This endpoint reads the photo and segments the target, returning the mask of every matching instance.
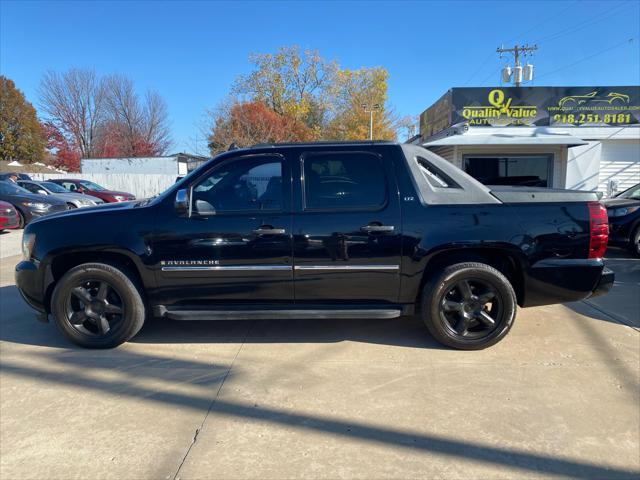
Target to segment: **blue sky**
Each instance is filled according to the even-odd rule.
[[[110,2],[12,1],[0,0],[0,72],[13,80],[37,108],[37,87],[43,73],[49,69],[61,71],[73,66],[94,68],[99,73],[123,73],[134,79],[139,90],[156,89],[167,101],[171,118],[175,151],[194,151],[197,131],[205,110],[215,106],[227,94],[235,77],[251,69],[246,57],[253,52],[270,52],[285,44],[318,49],[323,56],[349,68],[384,66],[390,72],[389,101],[401,115],[417,115],[453,86],[498,85],[501,62],[494,50],[500,45],[511,46],[517,42],[539,43],[539,50],[532,60],[536,73],[535,85],[640,85],[640,0],[582,1],[534,1],[312,2],[182,2],[122,1]],[[203,137],[198,142],[200,153],[205,152]]]

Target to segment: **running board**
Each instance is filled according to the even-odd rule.
[[[402,309],[338,309],[334,310],[324,309],[307,309],[241,310],[170,310],[163,306],[157,306],[154,313],[158,316],[173,320],[186,321],[198,320],[207,321],[232,320],[260,320],[283,319],[388,319],[400,317],[402,313]]]

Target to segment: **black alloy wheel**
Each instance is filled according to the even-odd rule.
[[[500,341],[505,337],[513,324],[517,307],[516,295],[508,279],[497,269],[487,264],[476,262],[466,262],[450,265],[432,275],[426,283],[422,292],[421,313],[423,320],[433,337],[442,344],[458,349],[469,350],[483,349]]]
[[[112,328],[116,328],[125,316],[125,309],[121,296],[115,287],[106,281],[93,279],[83,282],[70,290],[67,297],[66,319],[71,326],[83,334],[91,336],[100,336],[108,334]]]
[[[116,264],[99,263],[85,263],[68,270],[57,282],[51,297],[51,312],[56,325],[63,335],[76,344],[88,348],[111,348],[129,340],[142,328],[146,315],[146,309],[138,279],[136,273],[130,269]]]
[[[464,278],[453,285],[442,297],[440,314],[443,320],[452,333],[460,336],[475,339],[487,336],[497,328],[502,312],[502,301],[493,286],[487,281],[475,278],[470,279]]]

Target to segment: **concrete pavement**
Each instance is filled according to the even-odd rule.
[[[354,321],[156,322],[148,324],[132,342],[110,351],[89,351],[70,346],[51,325],[37,323],[15,289],[12,268],[18,257],[0,260],[0,478],[132,478],[139,479],[260,478],[541,478],[637,478],[640,473],[640,333],[586,302],[520,310],[514,328],[505,341],[483,352],[461,352],[438,347],[417,319]]]
[[[17,229],[13,230],[6,230],[0,232],[0,258],[5,258],[22,254],[21,253],[21,249],[22,229]]]

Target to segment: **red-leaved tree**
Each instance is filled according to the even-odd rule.
[[[63,131],[51,122],[47,122],[42,125],[46,140],[46,147],[48,154],[48,163],[55,167],[69,171],[79,171],[80,165],[80,159],[81,155],[80,150],[74,142],[71,136],[63,134]]]
[[[290,116],[278,114],[262,102],[256,101],[243,103],[234,102],[230,105],[221,107],[213,115],[213,121],[209,137],[209,147],[212,154],[225,150],[232,144],[242,148],[259,143],[268,143],[302,141],[312,140],[313,132],[301,122]]]

